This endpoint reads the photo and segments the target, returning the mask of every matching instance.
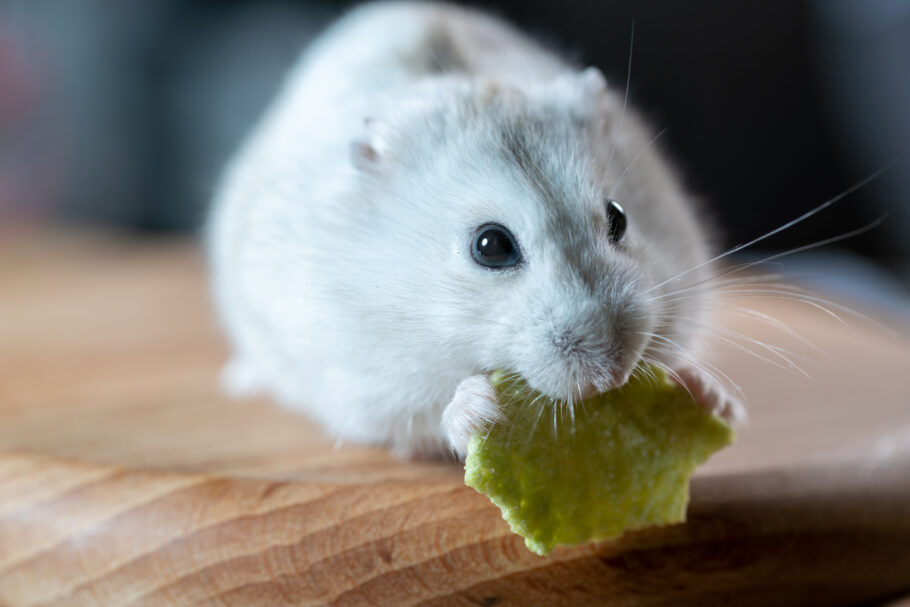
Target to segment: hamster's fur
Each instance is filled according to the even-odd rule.
[[[494,17],[449,5],[395,2],[364,5],[344,16],[303,54],[274,103],[226,170],[211,213],[208,236],[215,300],[234,352],[223,378],[231,392],[267,391],[285,405],[309,414],[339,439],[390,446],[402,454],[463,452],[469,433],[496,418],[497,405],[486,375],[497,368],[511,369],[553,399],[570,400],[623,384],[644,355],[666,366],[708,407],[729,412],[733,404],[722,390],[685,360],[668,357],[666,343],[692,348],[703,316],[703,292],[697,288],[681,298],[667,295],[706,279],[703,268],[669,280],[709,258],[704,225],[670,167],[650,143],[653,135],[595,68],[580,70]],[[472,259],[472,239],[478,227],[492,222],[509,228],[523,256],[520,265],[498,270],[483,267]],[[625,210],[628,229],[620,242],[611,242],[606,198],[616,199]]]

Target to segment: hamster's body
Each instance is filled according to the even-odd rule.
[[[683,280],[660,284],[708,258],[707,238],[691,204],[665,163],[649,145],[651,134],[593,68],[581,72],[502,22],[474,11],[438,4],[384,3],[360,7],[338,22],[303,54],[273,106],[228,168],[212,212],[208,235],[216,301],[235,354],[224,375],[233,391],[266,391],[288,406],[304,411],[341,439],[387,445],[406,453],[462,450],[466,431],[495,417],[495,403],[484,377],[495,368],[513,369],[551,397],[571,399],[621,384],[644,353],[673,369],[689,367],[648,334],[689,348],[702,317],[703,294],[697,289],[684,298],[659,297],[705,279],[704,270],[689,272]],[[471,243],[479,225],[507,226],[521,251],[521,263],[500,270],[479,265]],[[621,201],[629,227],[617,242],[604,199]]]

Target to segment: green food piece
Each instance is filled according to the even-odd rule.
[[[512,531],[523,536],[528,549],[545,555],[557,544],[574,544],[616,537],[625,531],[653,525],[665,525],[684,521],[689,494],[688,481],[695,468],[714,452],[732,442],[735,432],[726,424],[697,405],[686,390],[671,383],[663,372],[656,368],[648,370],[656,380],[636,376],[623,387],[585,400],[575,406],[574,421],[565,410],[543,402],[524,380],[512,378],[500,370],[490,378],[503,406],[503,418],[484,436],[475,433],[469,441],[464,482],[487,496],[500,508]]]

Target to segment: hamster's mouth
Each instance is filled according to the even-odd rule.
[[[565,361],[566,365],[558,364],[548,364],[517,371],[528,383],[531,388],[555,401],[570,403],[579,402],[624,386],[641,363],[641,351],[616,348],[599,356]],[[524,365],[515,365],[520,368]]]
[[[577,389],[573,391],[572,397],[577,400],[584,400],[594,396],[600,394],[619,388],[627,383],[634,368],[622,373],[620,377],[613,379],[612,377],[606,381],[600,381],[596,380],[588,383],[580,385]]]
[[[576,399],[585,400],[596,395],[607,391],[612,388],[607,388],[606,390],[602,390],[597,386],[591,384],[586,386],[582,386],[579,391],[575,396]]]
[[[599,377],[587,378],[582,381],[576,381],[575,386],[567,391],[563,390],[549,392],[549,395],[557,400],[568,402],[576,402],[588,399],[595,396],[621,387],[627,383],[636,367],[634,366],[626,370],[621,370],[617,373],[606,374]]]

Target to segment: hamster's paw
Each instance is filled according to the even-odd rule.
[[[732,426],[741,425],[747,421],[747,412],[741,400],[716,380],[702,371],[691,366],[684,366],[674,370],[675,375],[672,379],[688,391],[700,406],[722,419]]]
[[[499,404],[495,389],[490,383],[487,375],[474,375],[464,380],[457,386],[454,397],[444,410],[441,423],[443,433],[450,447],[457,457],[463,460],[466,455],[468,441],[474,432],[484,430],[500,417]]]

